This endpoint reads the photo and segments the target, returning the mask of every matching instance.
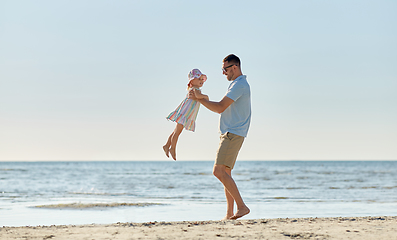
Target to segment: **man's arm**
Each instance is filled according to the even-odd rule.
[[[195,92],[198,90],[191,90],[189,93],[189,98],[195,100],[199,102],[207,108],[212,111],[217,113],[221,113],[231,105],[234,101],[230,98],[226,96],[219,102],[218,102],[209,101],[209,99],[207,95],[203,95],[207,97],[205,98],[200,98],[200,99],[196,97]]]
[[[230,98],[226,96],[224,96],[222,100],[220,102],[216,102],[210,101],[204,98],[203,99],[199,99],[196,101],[198,101],[207,108],[212,111],[220,114],[221,113],[229,107],[234,101]]]

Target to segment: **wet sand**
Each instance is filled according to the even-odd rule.
[[[397,239],[397,216],[386,216],[384,217],[350,217],[328,218],[296,218],[240,220],[218,221],[202,221],[164,222],[130,223],[120,223],[104,225],[97,224],[87,225],[32,226],[22,227],[4,227],[0,228],[0,239],[118,239],[231,239],[229,238],[238,239]]]

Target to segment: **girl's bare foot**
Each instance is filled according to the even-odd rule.
[[[234,220],[242,217],[250,213],[250,209],[246,206],[245,206],[242,208],[237,210],[236,214],[229,218],[232,220]]]
[[[173,159],[176,160],[176,149],[174,148],[170,148],[169,151]]]
[[[166,156],[169,158],[169,147],[165,145],[164,144],[163,149],[164,151]]]

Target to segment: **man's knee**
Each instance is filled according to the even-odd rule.
[[[221,180],[226,174],[227,176],[226,167],[227,166],[221,165],[215,165],[213,169],[213,175],[219,179]]]

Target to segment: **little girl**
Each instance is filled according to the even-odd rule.
[[[188,98],[189,93],[175,111],[171,112],[167,118],[169,120],[176,122],[176,126],[174,130],[170,135],[166,144],[162,147],[167,157],[171,154],[172,158],[176,161],[176,147],[179,136],[184,128],[194,132],[195,128],[195,122],[198,112],[200,106],[199,102]],[[207,76],[201,73],[200,69],[194,69],[188,73],[188,77],[189,81],[188,86],[188,91],[194,88],[198,90],[202,87],[204,83],[207,79]],[[196,96],[199,98],[208,98],[208,96],[200,94],[202,95]]]

